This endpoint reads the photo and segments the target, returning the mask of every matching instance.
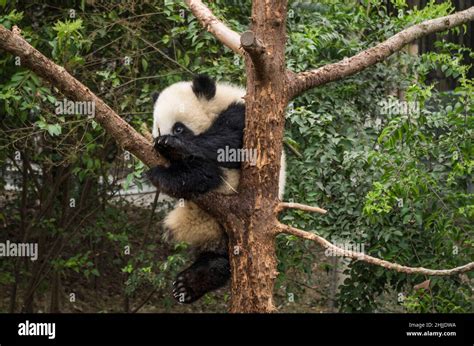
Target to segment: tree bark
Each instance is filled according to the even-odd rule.
[[[201,24],[207,31],[211,33],[228,47],[234,51],[237,54],[241,55],[243,52],[240,47],[239,40],[239,34],[230,29],[223,23],[215,17],[213,13],[203,4],[201,0],[185,0],[186,3]]]
[[[254,167],[245,162],[239,190],[243,192],[238,196],[241,202],[238,213],[228,216],[230,245],[232,276],[232,298],[230,311],[235,312],[274,312],[273,295],[274,281],[277,276],[274,239],[277,231],[275,213],[278,203],[278,181],[283,135],[287,85],[285,77],[286,10],[286,1],[273,0],[269,1],[253,1],[251,30],[258,41],[263,43],[263,52],[258,52],[258,65],[252,58],[252,53],[245,53],[247,80],[246,111],[246,127],[244,139],[244,148],[257,151],[257,161]]]

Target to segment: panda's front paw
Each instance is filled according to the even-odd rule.
[[[187,274],[183,273],[178,275],[177,279],[173,283],[173,295],[176,301],[182,304],[188,304],[192,303],[197,300],[201,296],[196,296],[190,285],[189,281],[186,279],[186,275]]]
[[[162,155],[169,160],[181,160],[185,159],[189,156],[188,149],[181,139],[179,139],[174,136],[165,135],[160,137],[156,138],[154,146],[154,149]]]

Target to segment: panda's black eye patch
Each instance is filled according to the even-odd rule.
[[[185,133],[187,129],[185,125],[180,122],[176,122],[178,123],[175,123],[172,129],[172,133],[175,135],[177,135]]]

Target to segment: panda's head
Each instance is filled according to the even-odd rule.
[[[197,135],[207,130],[211,125],[218,115],[230,105],[236,102],[243,102],[243,97],[245,94],[245,90],[239,87],[224,83],[217,83],[206,75],[197,75],[192,81],[175,83],[165,89],[158,95],[154,97],[153,120],[153,137],[156,138],[160,136],[178,134],[184,131],[188,131],[194,135]]]

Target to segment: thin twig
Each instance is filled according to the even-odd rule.
[[[278,206],[278,211],[280,211],[284,209],[297,209],[305,211],[314,212],[322,214],[326,214],[327,210],[317,207],[307,205],[298,203],[286,202],[280,202]]]

